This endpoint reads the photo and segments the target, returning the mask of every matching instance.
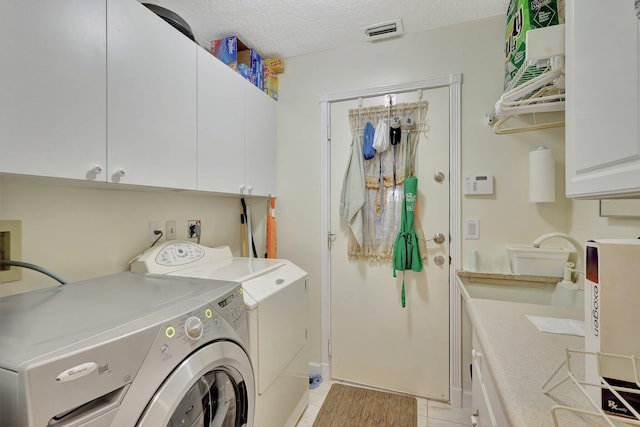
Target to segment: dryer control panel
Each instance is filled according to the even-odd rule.
[[[229,247],[225,246],[211,248],[188,241],[170,241],[161,243],[148,249],[137,257],[135,258],[130,267],[132,272],[162,274],[166,274],[189,267],[212,263],[224,260],[231,260],[233,256]]]
[[[155,257],[155,261],[158,265],[165,266],[170,266],[174,265],[178,266],[192,263],[200,259],[204,256],[204,250],[198,245],[193,244],[189,242],[177,242],[166,245]]]

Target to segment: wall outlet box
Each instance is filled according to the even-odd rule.
[[[464,182],[464,195],[492,195],[494,192],[494,179],[493,175],[466,175]]]
[[[21,261],[22,257],[21,236],[21,220],[0,220],[0,259],[16,261]],[[22,279],[22,267],[0,266],[0,283],[18,281]]]

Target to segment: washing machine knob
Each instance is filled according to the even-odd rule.
[[[191,316],[186,320],[185,325],[185,332],[188,338],[195,340],[197,340],[201,338],[203,334],[203,324],[201,320],[195,316]]]

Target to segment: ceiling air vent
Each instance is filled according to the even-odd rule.
[[[364,34],[364,38],[370,41],[393,37],[400,35],[404,33],[402,22],[400,18],[368,26],[362,28]]]

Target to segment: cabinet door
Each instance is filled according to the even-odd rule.
[[[71,0],[60,2],[41,0],[24,1],[1,1],[0,7],[0,172],[80,179],[104,179],[104,175],[96,175],[92,170],[95,165],[106,165],[106,43],[105,34],[106,0]]]
[[[276,101],[255,87],[248,84],[245,90],[246,102],[245,172],[246,193],[254,195],[267,196],[271,193],[276,194],[277,155],[276,150]]]
[[[617,194],[640,192],[639,86],[638,82],[639,28],[633,1],[617,1],[608,3],[603,14],[602,3],[595,0],[569,0],[566,6],[566,196],[579,197],[605,197]]]
[[[108,44],[108,104],[107,137],[108,155],[108,180],[113,182],[183,189],[196,189],[196,55],[197,45],[135,0],[108,0],[107,38]]]
[[[198,49],[198,135],[197,164],[198,190],[238,194],[244,184],[244,147],[245,131],[244,120],[245,116],[243,91],[248,82],[226,65],[203,49]]]
[[[472,341],[473,351],[472,355],[473,367],[472,390],[473,409],[481,427],[490,427],[508,426],[508,423],[490,371],[484,358],[484,353],[474,329],[472,336]]]

